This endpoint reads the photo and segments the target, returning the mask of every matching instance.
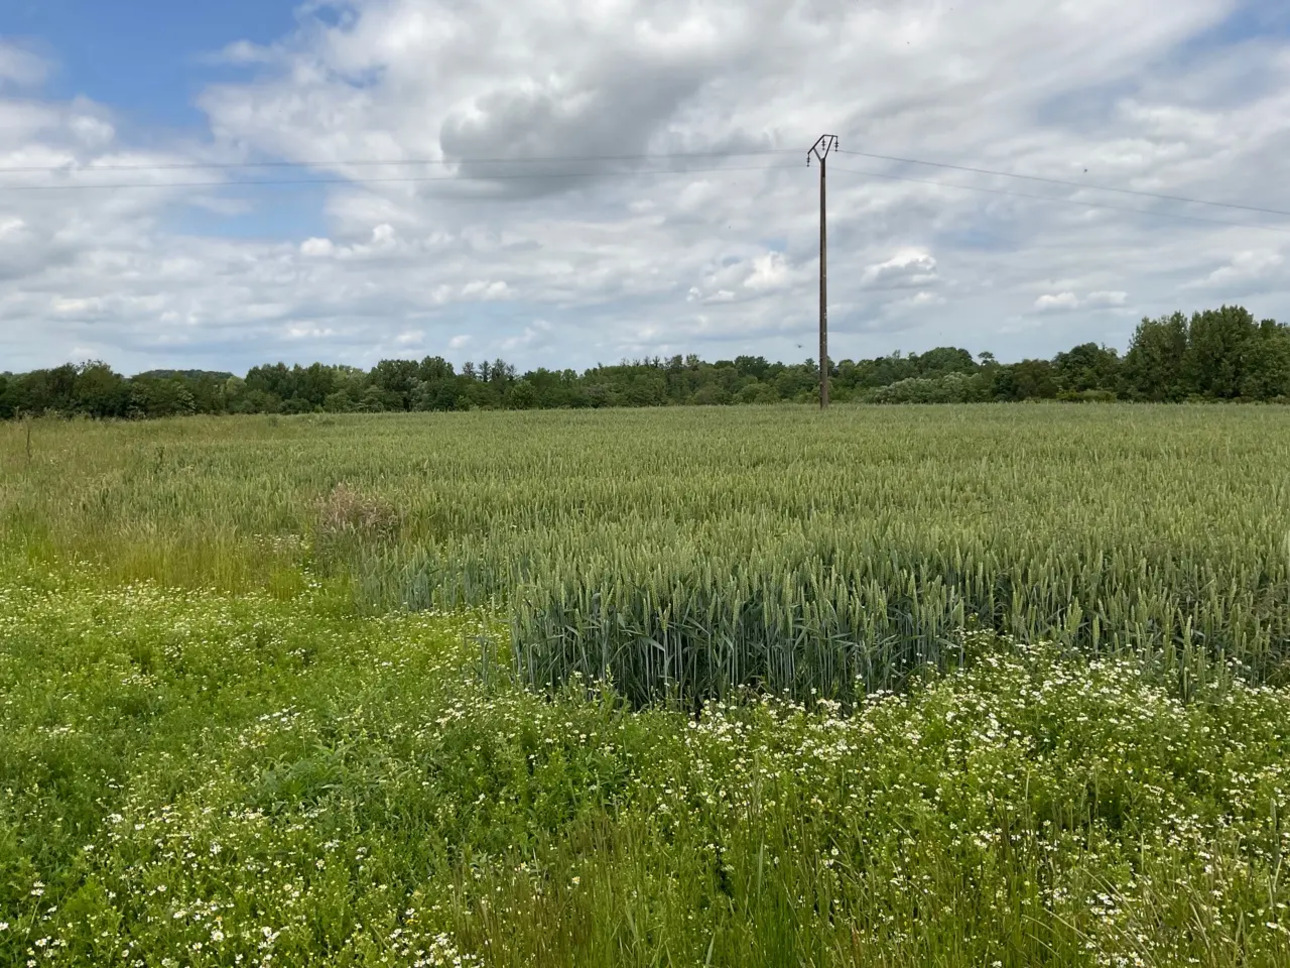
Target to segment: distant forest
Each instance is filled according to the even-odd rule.
[[[382,361],[369,371],[347,366],[271,364],[254,367],[244,377],[201,371],[153,371],[126,378],[100,361],[0,376],[0,418],[49,414],[103,418],[140,418],[195,414],[427,411],[750,404],[815,401],[818,369],[813,360],[789,365],[747,355],[711,363],[680,355],[598,366],[584,371],[537,369],[521,374],[503,359],[464,364],[459,372],[442,357]],[[941,403],[1038,400],[1163,402],[1209,400],[1290,402],[1290,326],[1269,319],[1258,323],[1243,307],[1224,308],[1141,320],[1123,357],[1115,349],[1086,342],[1054,357],[1003,364],[986,352],[975,358],[965,349],[944,346],[924,353],[832,362],[831,396],[836,402]]]

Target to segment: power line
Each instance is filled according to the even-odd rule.
[[[108,171],[226,170],[272,168],[317,168],[342,166],[357,167],[439,165],[574,163],[640,161],[663,161],[688,158],[727,158],[798,154],[794,149],[752,149],[739,151],[733,150],[610,155],[567,155],[557,156],[414,159],[322,159],[291,161],[229,162],[185,162],[145,164],[97,164],[79,167],[66,165],[30,166],[0,166],[0,173],[52,173],[80,174]]]
[[[372,177],[325,177],[125,183],[0,184],[0,193],[24,191],[77,191],[115,189],[129,190],[140,189],[270,187],[275,186],[413,184],[440,182],[494,182],[560,179],[627,177],[658,175],[788,170],[796,165],[765,165],[662,168],[606,171],[576,171]],[[458,159],[322,161],[314,162],[197,163],[147,166],[98,166],[69,172],[65,167],[0,168],[0,173],[89,173],[115,170],[144,171],[304,167],[312,165],[389,166],[443,164],[530,164],[534,163],[638,161],[656,158],[709,158],[781,155],[789,152],[777,148],[732,152],[687,152],[668,156],[637,154]],[[835,171],[883,179],[1128,213],[1232,227],[1289,232],[1286,228],[1148,210],[1073,199],[836,167]],[[1003,177],[1011,177],[1088,190],[1101,190],[1157,199],[1250,211],[1263,214],[1290,216],[1290,212],[1261,207],[1224,203],[1134,190],[1085,185],[1077,182],[1011,173],[982,168],[838,149],[838,153]]]
[[[858,175],[946,188],[1008,196],[1054,203],[1073,205],[1085,208],[1115,211],[1151,217],[1158,217],[1232,227],[1290,233],[1290,228],[1277,226],[1247,223],[1157,211],[1043,195],[952,183],[894,175],[885,173],[835,167],[833,170]],[[1269,214],[1276,214],[1269,209]]]
[[[752,149],[742,150],[676,152],[667,154],[563,155],[524,157],[486,157],[451,159],[320,159],[293,161],[227,162],[193,162],[154,164],[104,164],[87,167],[51,166],[0,166],[0,174],[49,174],[80,175],[114,171],[234,171],[239,170],[336,167],[403,167],[412,166],[597,163],[696,158],[732,158],[796,154],[793,149]],[[432,176],[349,177],[314,177],[298,179],[238,179],[230,181],[15,185],[0,184],[0,191],[32,191],[124,189],[205,188],[356,184],[388,184],[445,181],[506,181],[549,178],[629,177],[637,175],[767,170],[785,166],[639,169],[635,171],[591,172],[586,171]],[[1289,217],[1290,211],[1123,188],[915,158],[841,149],[839,153],[903,164],[913,164],[991,176],[1019,179],[1083,190],[1102,191],[1140,197]],[[1273,227],[1162,213],[1081,201],[854,170],[835,169],[873,177],[1048,201],[1059,201],[1082,206],[1216,224],[1284,231]]]
[[[482,182],[577,178],[635,177],[643,175],[768,171],[796,169],[796,165],[767,165],[763,166],[733,166],[644,169],[625,171],[573,171],[513,174],[409,176],[366,178],[321,178],[217,181],[75,184],[1,185],[0,191],[70,191],[116,189],[223,188],[267,186],[331,185],[336,184],[365,185],[391,183],[463,182]]]
[[[1257,213],[1290,217],[1290,211],[1243,204],[1222,202],[1132,189],[1090,184],[1069,180],[948,163],[841,149],[839,153],[898,163],[920,165],[993,176],[1019,179],[1074,188],[1123,194],[1154,199],[1248,211]]]

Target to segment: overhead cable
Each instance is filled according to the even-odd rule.
[[[1290,228],[1286,227],[1209,218],[1205,217],[1086,201],[1058,196],[1051,196],[978,186],[907,177],[887,173],[843,168],[831,166],[830,171],[945,188],[1015,197],[1059,204],[1066,204],[1084,208],[1109,210],[1151,217],[1157,217],[1197,222],[1230,227],[1262,230],[1285,233],[1290,232]]]
[[[1017,179],[1087,190],[1108,192],[1168,201],[1248,211],[1257,213],[1290,217],[1290,211],[1239,203],[1215,201],[1184,196],[1081,182],[1073,180],[1025,174],[958,164],[840,149],[838,153],[904,164],[911,164],[992,176]]]

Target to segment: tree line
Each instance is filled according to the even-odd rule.
[[[816,362],[786,364],[748,355],[708,364],[692,354],[598,366],[582,371],[539,368],[521,374],[503,359],[464,364],[459,371],[441,357],[383,360],[370,370],[341,365],[261,365],[244,375],[203,371],[153,371],[127,377],[96,361],[18,374],[0,373],[0,418],[45,414],[107,418],[140,418],[195,414],[426,411],[746,404],[814,401],[818,390]],[[1101,401],[1154,401],[1221,400],[1290,402],[1290,326],[1269,319],[1258,322],[1243,307],[1224,307],[1187,316],[1181,313],[1141,321],[1125,354],[1095,343],[1085,343],[1052,357],[1003,364],[987,352],[976,357],[965,349],[944,346],[923,353],[831,362],[831,396],[837,402],[934,403],[1042,400]]]

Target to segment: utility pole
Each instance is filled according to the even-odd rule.
[[[838,138],[834,135],[823,135],[808,152],[807,160],[808,168],[812,155],[818,160],[820,175],[820,264],[819,287],[819,356],[820,378],[820,409],[825,410],[829,404],[829,374],[827,332],[827,234],[826,211],[826,159],[831,150],[837,150]]]

